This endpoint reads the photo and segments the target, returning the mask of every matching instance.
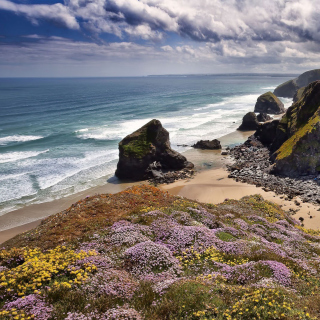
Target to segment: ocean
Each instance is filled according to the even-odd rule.
[[[159,119],[170,134],[172,147],[182,153],[191,148],[178,146],[184,144],[190,145],[201,139],[215,139],[235,131],[245,113],[253,110],[257,98],[260,94],[273,89],[279,84],[292,78],[292,75],[207,75],[201,76],[191,75],[189,76],[171,76],[124,78],[32,79],[0,79],[0,215],[30,204],[45,202],[61,198],[97,186],[105,184],[114,173],[118,157],[118,144],[121,139],[154,118]],[[284,99],[285,106],[289,106],[292,100]]]

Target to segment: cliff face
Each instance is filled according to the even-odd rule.
[[[320,69],[316,69],[314,70],[308,71],[302,74],[298,77],[294,79],[288,81],[280,85],[274,90],[274,94],[277,96],[284,97],[293,98],[295,95],[298,89],[299,89],[306,86],[315,81],[320,80]]]
[[[170,144],[168,131],[163,128],[160,121],[154,119],[133,133],[124,138],[119,144],[119,160],[116,172],[116,176],[123,179],[143,180],[149,178],[148,169],[151,164],[155,162],[160,163],[161,167],[166,170],[180,170],[187,167],[193,167],[193,164],[187,161],[187,159],[179,153],[171,149]]]
[[[316,81],[307,86],[304,90],[300,99],[289,108],[279,123],[276,130],[276,136],[271,145],[271,150],[274,151],[273,158],[275,162],[275,171],[288,176],[296,176],[308,174],[316,174],[320,168],[320,109],[320,81]]]

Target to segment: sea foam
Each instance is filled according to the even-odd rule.
[[[12,136],[8,136],[0,138],[0,145],[5,145],[16,142],[24,142],[36,140],[41,139],[44,137],[42,136],[24,135],[10,135]]]

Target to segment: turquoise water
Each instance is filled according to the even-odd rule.
[[[227,75],[223,76],[179,76],[128,78],[53,79],[0,79],[0,214],[4,213],[28,204],[54,200],[105,183],[113,174],[116,166],[118,154],[117,145],[121,139],[153,118],[158,118],[170,133],[172,147],[182,152],[188,149],[176,145],[183,144],[191,144],[200,139],[212,139],[217,138],[236,130],[245,112],[252,111],[258,95],[272,89],[292,77],[264,75]]]

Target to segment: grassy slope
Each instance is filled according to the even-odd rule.
[[[41,319],[65,319],[70,311],[69,319],[277,319],[320,319],[320,295],[318,291],[320,264],[320,232],[305,230],[277,205],[266,201],[257,195],[243,198],[239,201],[228,200],[218,205],[203,204],[171,195],[151,186],[138,186],[114,195],[99,195],[79,201],[68,209],[45,220],[42,225],[7,242],[0,254],[0,294],[3,298],[0,319],[27,319],[33,314],[41,314]],[[14,301],[10,304],[3,305],[7,301]]]

